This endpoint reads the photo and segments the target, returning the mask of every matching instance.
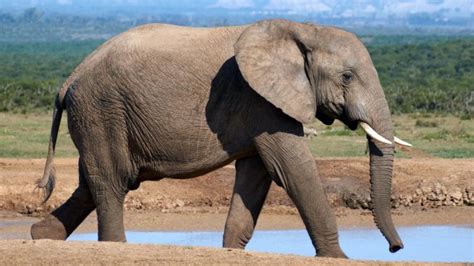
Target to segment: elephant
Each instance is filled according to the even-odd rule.
[[[278,19],[272,19],[241,26],[210,28],[195,28],[162,24],[148,24],[131,29],[108,40],[80,63],[59,90],[55,99],[50,141],[44,174],[36,185],[44,191],[44,202],[50,197],[55,185],[53,158],[62,112],[67,109],[68,130],[79,155],[79,185],[67,201],[41,221],[31,225],[32,239],[47,238],[65,240],[94,209],[97,214],[99,241],[126,241],[123,220],[123,204],[127,192],[138,188],[141,182],[166,178],[184,179],[202,175],[235,161],[236,177],[224,232],[223,247],[244,249],[251,237],[272,181],[285,190],[295,205],[309,234],[317,256],[346,258],[340,246],[335,216],[329,205],[302,127],[316,119],[328,125],[338,119],[354,131],[360,124],[366,132],[369,145],[371,192],[375,223],[389,243],[391,253],[404,247],[392,221],[390,210],[391,185],[395,142],[409,145],[394,136],[390,111],[377,72],[365,47],[355,35],[338,28]]]

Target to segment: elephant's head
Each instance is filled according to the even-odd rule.
[[[242,34],[235,45],[236,60],[243,76],[250,86],[260,95],[287,114],[302,123],[309,123],[316,117],[326,124],[330,124],[337,118],[354,131],[359,123],[367,133],[370,151],[371,192],[374,218],[377,225],[390,244],[390,251],[394,252],[404,247],[394,227],[390,213],[391,205],[391,185],[394,151],[392,140],[394,140],[390,111],[375,68],[367,50],[355,35],[339,29],[306,24],[295,23],[283,20],[272,20],[257,23],[247,28]]]

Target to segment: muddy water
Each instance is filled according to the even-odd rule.
[[[342,248],[350,258],[357,259],[397,261],[463,262],[474,262],[474,228],[470,226],[422,226],[418,227],[405,227],[399,228],[400,236],[404,242],[405,248],[394,254],[389,252],[387,243],[378,230],[372,229],[360,229],[340,230],[340,239]],[[315,251],[305,230],[287,230],[285,231],[256,231],[252,239],[248,245],[247,250],[255,251],[313,256]],[[222,247],[222,232],[147,232],[127,231],[127,240],[131,243],[144,243],[165,244],[189,246]],[[97,240],[97,233],[88,233],[86,234],[73,234],[69,240]]]

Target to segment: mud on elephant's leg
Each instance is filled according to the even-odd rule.
[[[223,246],[229,248],[238,248],[243,249],[251,238],[260,212],[272,181],[265,168],[259,156],[252,157],[241,159],[236,162],[236,178],[229,213],[226,221],[224,233]]]
[[[31,235],[32,239],[44,239],[65,240],[82,222],[95,208],[94,202],[88,186],[84,178],[84,173],[81,166],[81,162],[79,162],[79,185],[70,198],[62,205],[41,221],[32,225],[31,230]]]
[[[328,203],[322,183],[317,174],[316,165],[313,158],[306,141],[303,137],[291,133],[277,132],[272,134],[264,133],[257,137],[255,141],[258,152],[272,178],[285,189],[292,200],[295,204],[301,216],[315,248],[317,256],[332,257],[346,257],[339,245],[338,234],[335,216]]]

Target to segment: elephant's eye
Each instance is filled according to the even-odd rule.
[[[348,85],[352,80],[352,73],[350,72],[344,72],[342,75],[342,80],[345,85]]]

